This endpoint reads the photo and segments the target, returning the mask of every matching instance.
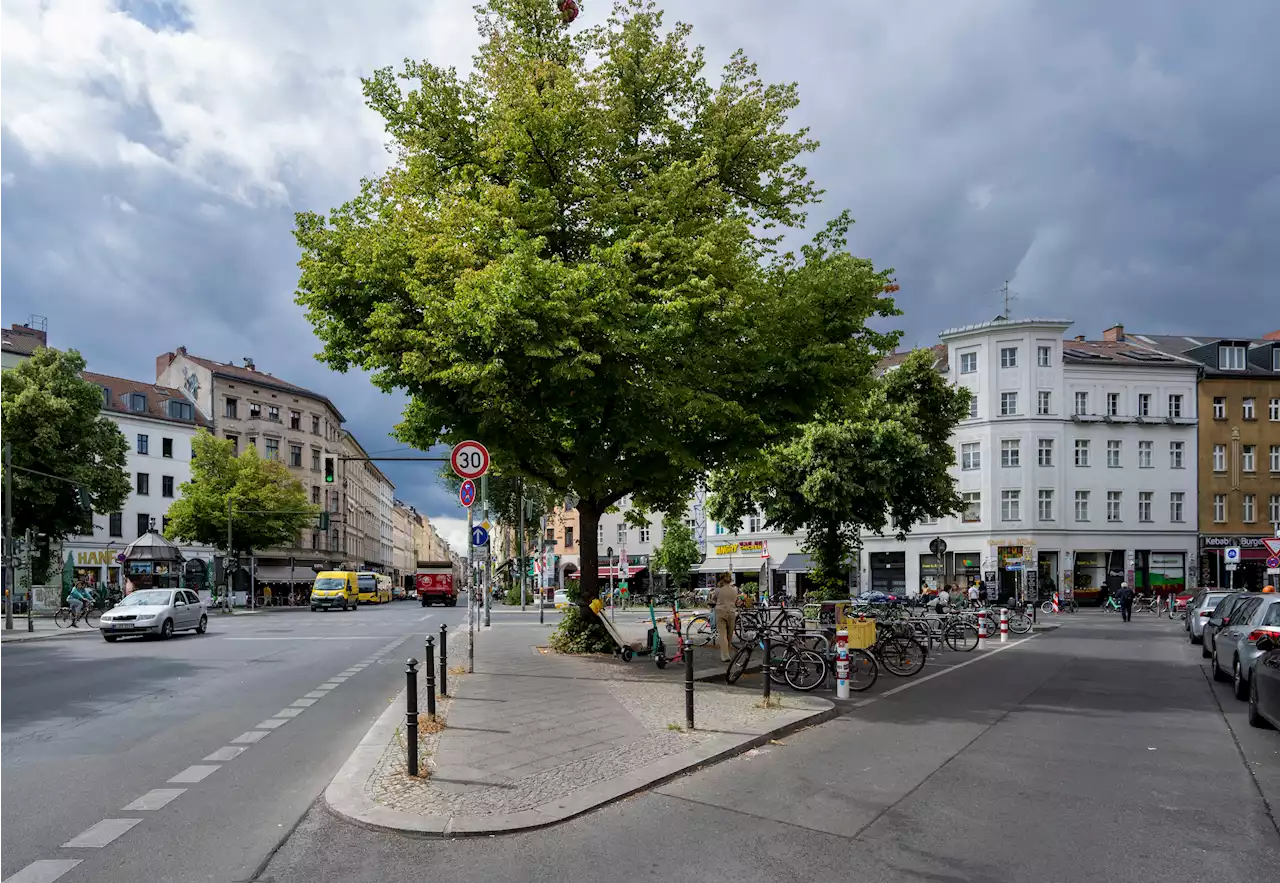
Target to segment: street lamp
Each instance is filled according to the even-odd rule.
[[[613,603],[614,580],[613,565],[613,561],[614,551],[612,546],[608,546],[606,551],[609,573],[609,577],[610,607]]]

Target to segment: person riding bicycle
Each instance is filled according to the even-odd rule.
[[[70,625],[74,628],[78,627],[77,620],[82,613],[86,610],[88,605],[93,599],[92,594],[89,589],[79,586],[75,586],[68,595],[68,604],[71,610],[72,620]]]

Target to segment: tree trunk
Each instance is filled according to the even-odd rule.
[[[580,595],[579,606],[588,607],[591,601],[599,597],[599,586],[598,561],[599,556],[598,541],[599,508],[593,501],[579,500],[577,507],[579,514]]]

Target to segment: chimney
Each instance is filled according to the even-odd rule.
[[[187,356],[188,354],[186,346],[180,346],[176,348],[176,352],[178,355]]]
[[[173,352],[166,352],[156,357],[156,379],[158,383],[164,372],[174,360],[175,356]]]
[[[1122,324],[1117,324],[1107,329],[1103,333],[1103,340],[1107,342],[1125,342],[1124,328]]]
[[[41,346],[47,346],[47,331],[43,328],[33,327],[29,324],[20,324],[14,323],[11,328],[11,332],[27,337],[34,338],[39,341]]]
[[[253,359],[249,357],[245,357],[243,360],[244,367],[251,371],[255,370],[255,365]]]
[[[1074,339],[1078,342],[1085,342],[1085,336],[1083,335],[1077,335]]]

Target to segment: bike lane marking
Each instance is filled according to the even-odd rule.
[[[5,880],[4,883],[52,883],[78,865],[82,863],[83,859],[63,860],[53,860],[43,859],[32,862]]]
[[[185,792],[186,788],[175,788],[171,789],[153,789],[122,808],[122,811],[130,812],[135,811],[151,811],[160,809]]]
[[[102,848],[123,834],[143,820],[139,818],[117,818],[102,820],[75,837],[63,844],[63,848]]]

